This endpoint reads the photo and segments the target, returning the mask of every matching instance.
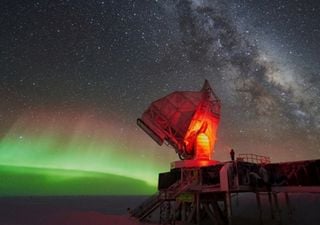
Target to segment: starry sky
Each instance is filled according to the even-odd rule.
[[[230,147],[238,153],[253,153],[270,156],[273,162],[320,158],[320,50],[320,3],[316,1],[288,0],[176,0],[155,0],[145,1],[123,0],[98,1],[90,0],[57,0],[29,1],[2,0],[0,7],[0,164],[53,168],[65,168],[99,171],[123,175],[130,173],[132,177],[156,183],[157,172],[169,170],[169,162],[178,159],[173,150],[165,146],[160,147],[135,125],[136,121],[151,102],[174,91],[199,90],[207,78],[222,103],[222,116],[215,151],[215,160],[228,160]]]

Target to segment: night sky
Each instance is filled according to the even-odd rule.
[[[194,0],[106,1],[81,0],[49,1],[23,1],[1,0],[0,8],[0,164],[39,167],[90,170],[130,176],[155,184],[157,172],[169,170],[169,162],[178,159],[173,150],[166,146],[160,147],[134,124],[151,102],[174,91],[199,90],[206,78],[222,102],[222,115],[215,152],[215,160],[229,160],[230,147],[238,153],[253,153],[270,156],[273,162],[320,158],[320,5],[319,1],[285,0],[228,0]]]

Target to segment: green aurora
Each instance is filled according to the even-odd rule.
[[[30,114],[20,118],[0,141],[0,179],[7,182],[1,186],[0,195],[40,195],[101,194],[149,194],[156,189],[158,173],[169,170],[169,160],[157,153],[159,151],[154,149],[154,145],[145,134],[139,131],[138,133],[131,132],[132,128],[127,128],[113,122],[87,116],[77,117],[58,118],[51,114],[45,115],[42,119],[30,120]],[[119,183],[118,188],[108,188],[108,180],[112,187]],[[128,134],[122,135],[124,129],[129,130]],[[89,181],[95,185],[84,185]],[[71,188],[77,183],[79,188]],[[126,178],[128,182],[123,181],[117,182]],[[41,190],[39,186],[47,187]],[[139,192],[136,187],[142,188]],[[123,187],[120,183],[126,183]],[[131,186],[129,181],[133,182]],[[60,182],[52,182],[56,180]],[[72,180],[76,182],[68,182]]]
[[[5,166],[0,166],[0,196],[4,197],[13,196],[61,196],[90,195],[148,195],[153,193],[157,190],[154,186],[150,185],[143,181],[126,177],[103,173],[79,171],[55,169],[51,169]]]

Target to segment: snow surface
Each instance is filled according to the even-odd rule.
[[[81,196],[77,197],[24,197],[0,198],[0,224],[3,225],[137,225],[146,224],[129,217],[127,213],[128,208],[133,208],[139,205],[142,201],[146,199],[146,196],[120,196],[116,197],[96,196]],[[289,214],[290,210],[288,208],[283,194],[278,194],[279,198],[279,203],[281,210],[279,214],[275,213],[276,218],[272,220],[267,195],[261,195],[263,225],[280,224],[289,225],[316,225],[320,224],[320,194],[289,194],[293,214]],[[259,214],[254,194],[250,193],[245,193],[236,195],[232,198],[233,206],[233,225],[248,225],[259,224]],[[202,225],[213,224],[207,221]],[[182,223],[175,223],[177,225]]]

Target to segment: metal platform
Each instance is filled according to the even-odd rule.
[[[220,163],[219,161],[213,160],[179,160],[171,163],[171,169],[180,168],[189,168],[213,166]]]
[[[260,196],[262,193],[268,195],[269,204],[273,212],[279,211],[278,194],[283,193],[289,205],[289,193],[320,193],[320,160],[313,160],[292,162],[263,164],[258,163],[246,162],[241,160],[220,163],[217,162],[213,165],[203,166],[175,167],[168,172],[159,174],[158,189],[158,193],[147,201],[139,206],[133,211],[132,216],[142,220],[157,209],[160,209],[160,223],[165,224],[174,221],[181,221],[195,224],[199,224],[204,217],[208,218],[216,224],[232,224],[232,210],[231,199],[234,194],[246,192],[251,192],[256,194],[257,206],[261,217],[262,213]]]

